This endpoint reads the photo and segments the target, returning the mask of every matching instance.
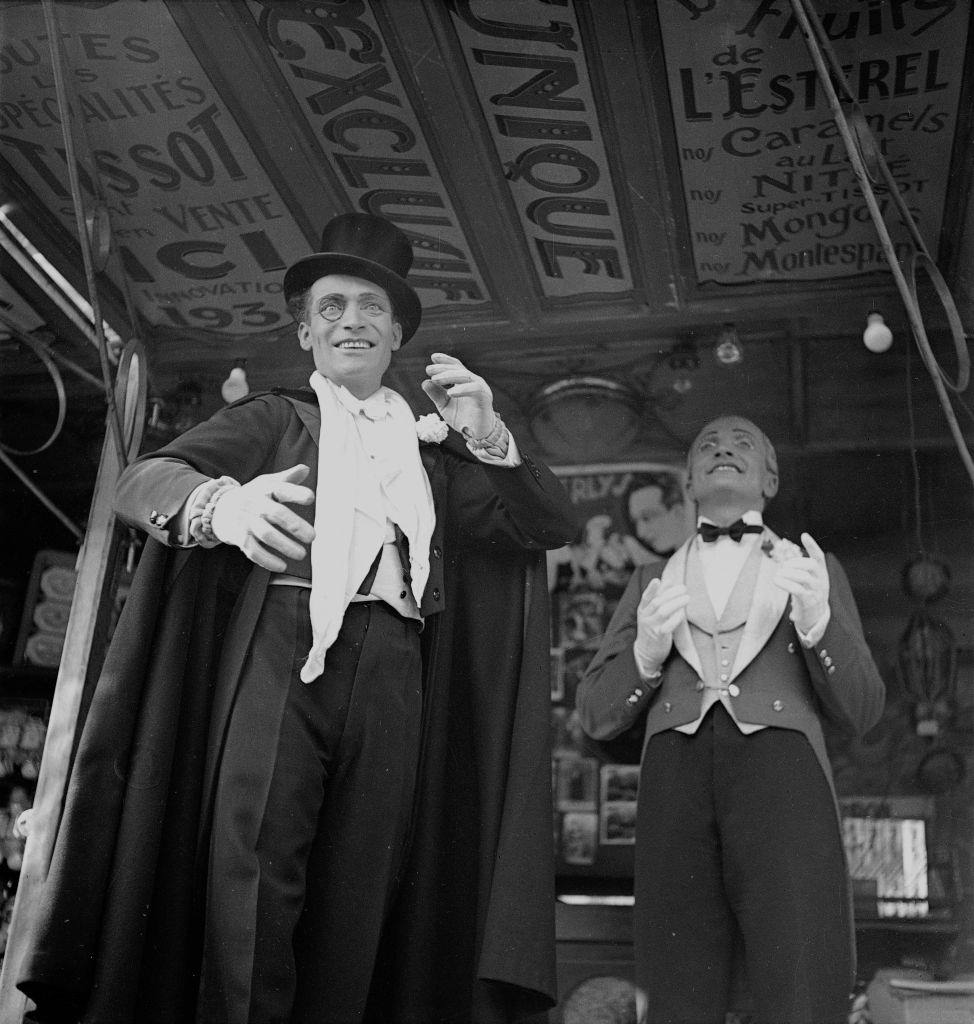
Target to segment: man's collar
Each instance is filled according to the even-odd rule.
[[[747,525],[763,525],[763,516],[761,510],[747,510],[740,517]],[[714,523],[714,520],[704,515],[698,515],[697,520],[698,527],[701,522]]]
[[[338,401],[355,417],[362,413],[369,419],[375,421],[384,419],[390,415],[389,390],[385,386],[381,386],[364,400],[356,398],[344,385],[339,385],[327,378],[324,378],[331,386]]]

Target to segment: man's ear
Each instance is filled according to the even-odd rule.
[[[762,492],[763,497],[767,500],[771,499],[776,495],[779,486],[779,482],[777,474],[766,471]]]
[[[392,351],[396,351],[400,348],[402,343],[403,329],[401,324],[397,321],[393,321],[393,341],[391,347]]]
[[[303,321],[298,323],[297,331],[299,343],[302,350],[310,351],[312,347],[309,325]]]

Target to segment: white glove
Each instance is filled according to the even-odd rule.
[[[252,562],[273,572],[283,572],[286,566],[285,558],[301,560],[314,537],[314,528],[284,504],[312,505],[315,499],[314,491],[300,484],[310,472],[307,466],[299,464],[281,472],[261,475],[238,487],[230,488],[219,497],[213,510],[211,525],[212,531],[219,541],[238,547]]]
[[[483,378],[469,370],[456,358],[443,353],[432,353],[426,371],[428,379],[421,382],[423,390],[435,405],[440,416],[453,428],[468,438],[483,438],[489,434],[494,424],[494,414],[491,389]]]
[[[681,583],[670,582],[664,583],[658,578],[651,581],[643,593],[636,614],[637,632],[634,648],[634,655],[642,675],[652,676],[658,673],[672,649],[674,631],[685,618],[685,610],[689,602],[689,595],[686,587]]]
[[[804,634],[809,633],[829,612],[828,602],[830,585],[824,552],[808,533],[802,533],[801,542],[808,556],[788,559],[780,564],[774,582],[791,595],[791,617],[797,629]]]

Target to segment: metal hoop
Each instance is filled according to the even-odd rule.
[[[56,423],[49,437],[40,446],[29,449],[19,449],[0,441],[0,449],[7,453],[20,456],[27,456],[37,454],[49,448],[59,436],[64,424],[67,407],[66,391],[59,369],[44,347],[26,334],[20,336],[18,340],[30,347],[45,366],[53,381],[57,395],[58,405],[58,411]]]
[[[823,55],[831,62],[836,80],[842,82],[846,95],[852,95],[811,0],[790,0],[817,73],[827,96],[851,164],[908,316],[913,336],[931,378],[958,452],[970,479],[974,484],[974,459],[951,404],[947,387],[957,392],[967,389],[970,376],[969,357],[963,330],[947,286],[928,251],[916,222],[899,193],[898,186],[873,139],[864,117],[846,118]],[[934,357],[923,324],[916,292],[916,266],[921,263],[930,277],[945,309],[958,356],[958,378],[955,383],[948,379]],[[911,280],[907,280],[899,261],[870,182],[877,170],[884,179],[912,239]]]
[[[967,350],[965,333],[951,293],[938,267],[927,252],[914,250],[911,255],[910,266],[910,292],[917,311],[915,338],[929,372],[938,374],[946,386],[958,394],[964,392],[970,381],[970,357]],[[957,357],[957,380],[953,381],[947,376],[933,353],[920,317],[916,275],[918,266],[925,270],[940,300],[948,321]]]

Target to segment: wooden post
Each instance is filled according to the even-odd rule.
[[[115,398],[124,423],[125,453],[119,454],[113,433],[107,426],[85,538],[78,557],[78,574],[54,694],[33,807],[33,812],[0,977],[0,1024],[21,1024],[28,1000],[15,988],[33,923],[30,909],[42,891],[48,872],[67,787],[69,765],[86,681],[99,670],[104,657],[104,637],[96,638],[115,594],[115,570],[119,546],[124,534],[115,519],[111,506],[116,483],[125,462],[139,452],[145,416],[145,363],[141,343],[133,340],[125,349],[118,370]]]

